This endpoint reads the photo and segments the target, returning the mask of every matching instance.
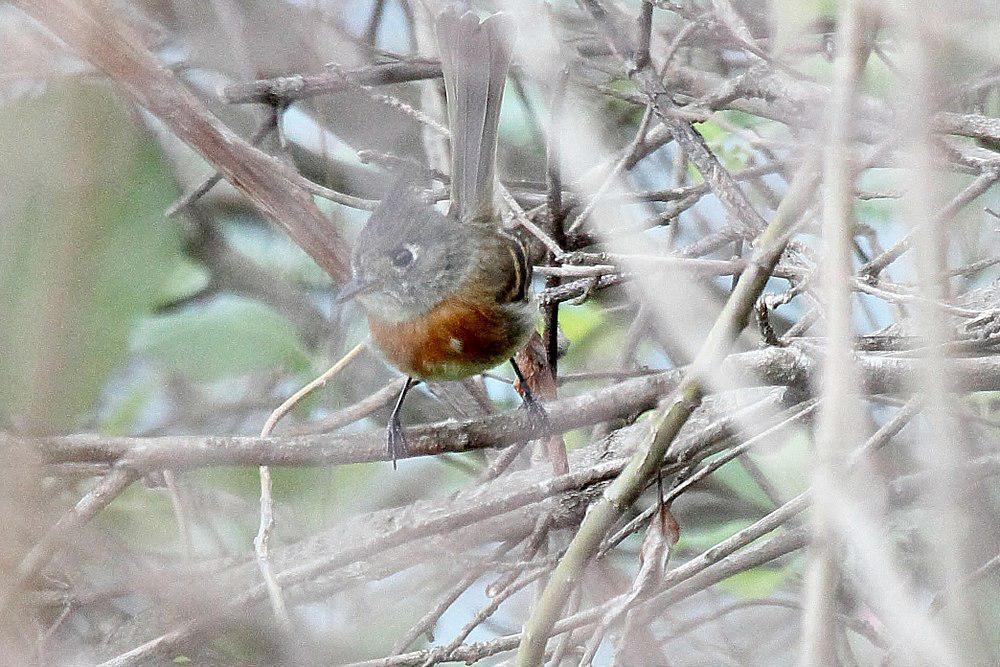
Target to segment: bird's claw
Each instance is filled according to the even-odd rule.
[[[541,402],[536,399],[533,395],[523,396],[521,408],[527,411],[530,420],[530,424],[533,428],[537,428],[544,432],[551,432],[551,422],[547,413]]]
[[[393,468],[396,469],[398,459],[408,457],[410,452],[408,445],[406,436],[398,416],[391,419],[387,427],[387,445],[388,453],[392,461]]]

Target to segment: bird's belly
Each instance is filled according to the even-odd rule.
[[[443,301],[426,314],[407,322],[391,322],[368,316],[373,340],[388,361],[408,375],[429,380],[457,380],[479,373],[501,363],[515,354],[524,346],[535,328],[530,307],[525,304],[490,304],[486,307],[478,306],[464,300],[453,298]]]

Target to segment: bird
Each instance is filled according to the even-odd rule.
[[[341,288],[338,301],[356,299],[366,311],[372,343],[388,362],[407,376],[387,424],[387,449],[393,463],[409,453],[399,416],[408,391],[420,381],[461,380],[509,361],[522,387],[523,403],[535,417],[545,420],[545,413],[531,393],[514,357],[535,331],[538,310],[531,293],[531,267],[525,247],[516,236],[505,231],[495,202],[497,137],[504,87],[511,59],[512,26],[507,16],[499,12],[481,20],[476,14],[453,7],[441,12],[435,24],[447,100],[447,113],[451,139],[450,202],[446,213],[420,198],[418,190],[401,181],[391,187],[359,234],[351,258],[351,280]]]

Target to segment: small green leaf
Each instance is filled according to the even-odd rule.
[[[304,348],[294,328],[286,319],[269,307],[258,302],[234,297],[221,297],[208,304],[188,308],[179,312],[150,318],[137,328],[132,341],[132,350],[152,357],[165,367],[195,380],[212,380],[279,368],[302,370],[309,364]]]
[[[602,324],[603,320],[603,311],[592,304],[587,303],[579,307],[564,307],[559,310],[559,324],[562,331],[571,342],[578,343]]]
[[[731,171],[739,170],[746,167],[750,153],[750,148],[742,138],[725,130],[715,122],[707,121],[692,125],[703,138],[714,154],[723,162],[725,167]]]
[[[760,566],[739,573],[732,576],[720,583],[722,587],[731,591],[738,596],[748,599],[759,599],[769,597],[775,594],[783,583],[796,573],[797,569],[793,566],[778,568]]]
[[[694,129],[702,136],[709,145],[718,144],[724,140],[727,134],[719,125],[710,121],[706,121],[693,124]]]
[[[773,509],[773,503],[741,464],[737,461],[731,461],[721,467],[712,474],[714,478],[728,487],[738,496],[744,500],[766,511]]]
[[[202,266],[192,261],[185,259],[180,259],[172,268],[159,287],[156,296],[156,306],[161,307],[187,299],[197,294],[207,287],[210,277],[209,272]]]

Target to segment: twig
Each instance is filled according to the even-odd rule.
[[[460,596],[487,571],[490,566],[484,563],[462,577],[442,598],[435,606],[431,609],[397,642],[392,651],[393,655],[403,653],[420,635],[430,631],[440,618],[455,601]],[[519,540],[508,540],[497,547],[492,554],[492,559],[500,558],[511,550]],[[515,567],[512,571],[519,572],[520,568]]]
[[[451,606],[483,573],[484,569],[476,569],[466,574],[446,592],[444,596],[393,646],[391,653],[397,655],[403,653],[412,643],[424,633],[429,633],[441,617]]]
[[[567,654],[574,645],[578,643],[574,641],[574,633],[571,631],[562,634],[559,639],[549,659],[551,665],[560,665]],[[578,611],[582,597],[582,591],[578,588],[571,597],[568,604],[568,608],[572,614]]]
[[[499,592],[462,627],[449,644],[440,649],[440,655],[449,655],[461,645],[471,632],[488,618],[512,595],[542,577],[549,570],[541,568],[525,575]],[[433,651],[425,664],[429,665],[436,663],[435,654]]]
[[[277,575],[277,582],[287,589],[299,583],[310,580],[319,574],[347,565],[368,554],[383,552],[421,538],[470,525],[487,517],[498,516],[528,503],[539,502],[570,490],[584,488],[608,479],[620,471],[623,460],[597,463],[588,469],[555,477],[547,477],[535,484],[498,496],[494,494],[466,504],[460,513],[434,511],[419,519],[403,524],[393,521],[393,526],[336,551],[305,562],[297,562]],[[168,633],[160,636],[102,665],[106,667],[130,665],[178,645],[204,625],[205,621],[218,622],[217,612],[209,619],[195,619]],[[244,610],[247,605],[267,596],[266,586],[256,585],[229,600],[224,610],[217,610],[226,614]]]
[[[599,203],[605,198],[605,194],[615,182],[620,173],[633,158],[644,140],[654,114],[652,105],[648,105],[641,120],[635,135],[628,148],[621,158],[617,161],[608,173],[601,184],[594,192],[586,206],[577,216],[571,224],[568,230],[569,235],[575,233],[591,215]]]
[[[254,540],[254,546],[257,558],[258,568],[265,583],[273,614],[286,640],[290,639],[293,635],[293,625],[282,595],[282,590],[274,575],[270,558],[270,538],[274,527],[273,502],[271,491],[272,484],[269,466],[261,466],[259,470],[260,490],[260,515],[258,532]]]
[[[984,193],[1000,178],[1000,169],[994,169],[982,173],[937,213],[931,224],[936,225],[943,224],[952,218],[959,210]],[[860,268],[859,274],[873,276],[878,274],[904,254],[914,245],[915,235],[921,230],[912,230],[888,249]]]
[[[338,410],[319,420],[285,430],[288,435],[302,435],[324,433],[329,433],[364,418],[389,405],[397,397],[405,381],[405,377],[397,377],[381,388],[350,406]]]
[[[810,399],[795,407],[793,414],[753,436],[738,446],[730,450],[724,455],[703,466],[671,489],[663,498],[663,502],[669,504],[675,500],[686,490],[732,460],[739,457],[751,448],[768,439],[788,426],[806,417],[813,412],[819,403],[818,399]],[[645,510],[630,521],[604,543],[597,557],[602,557],[649,520],[658,507],[658,503]]]
[[[241,103],[286,104],[308,97],[342,91],[352,84],[375,86],[438,78],[442,77],[440,61],[427,59],[412,59],[339,72],[329,70],[313,75],[299,75],[257,80],[252,82],[229,85],[219,93],[226,102],[237,104]]]
[[[521,554],[521,560],[528,563],[535,555],[548,536],[552,520],[552,511],[546,511],[541,514],[536,522]],[[492,597],[509,588],[520,573],[519,569],[513,569],[496,580],[486,588],[487,596]]]
[[[658,74],[647,65],[629,72],[629,77],[634,80],[653,106],[662,124],[666,126],[687,157],[711,186],[732,222],[739,224],[742,232],[752,237],[767,225],[750,203],[733,178],[709,149],[703,137],[694,130],[690,122],[679,115]],[[608,42],[620,56],[627,57],[631,53],[630,40],[620,27],[620,22],[614,10],[610,12],[597,0],[582,0],[584,5],[604,31]]]
[[[523,227],[534,236],[556,257],[561,257],[564,253],[562,247],[548,234],[529,219],[521,207],[507,189],[503,185],[498,183],[497,188],[502,200],[508,207],[517,223]]]
[[[270,539],[274,525],[274,513],[270,470],[268,466],[259,466],[260,486],[260,516],[259,529],[254,542],[258,567],[266,585],[268,595],[274,615],[287,639],[292,637],[293,628],[290,616],[286,607],[280,586],[274,574],[270,556]],[[322,387],[361,353],[367,349],[367,340],[354,347],[325,372],[297,391],[270,414],[261,431],[260,437],[265,438],[270,436],[277,423],[303,398],[316,389]]]
[[[623,616],[628,617],[628,610],[639,600],[648,596],[663,577],[672,549],[678,540],[679,527],[669,509],[669,504],[664,498],[663,493],[662,478],[658,471],[656,482],[657,498],[655,504],[655,513],[649,517],[649,523],[639,553],[640,562],[638,572],[627,595],[609,611],[604,614],[587,644],[584,654],[579,663],[580,667],[588,667],[592,662],[608,629]]]
[[[737,557],[723,559],[707,569],[691,584],[671,590],[654,598],[647,604],[651,607],[656,603],[662,606],[682,599],[738,573],[768,562],[801,548],[806,544],[808,535],[805,531],[799,530],[778,537],[758,546],[750,548]],[[484,643],[464,645],[446,656],[440,655],[435,656],[435,662],[474,662],[487,657],[515,649],[524,637],[523,633],[506,636]],[[554,633],[559,634],[590,625],[600,619],[603,613],[620,601],[616,599],[597,607],[580,612],[558,622],[554,628]],[[344,667],[399,667],[424,665],[432,651],[421,651],[392,658],[353,663]]]
[[[329,65],[328,69],[342,76],[346,85],[362,91],[372,99],[415,119],[422,124],[444,137],[450,138],[450,132],[448,128],[423,111],[415,108],[396,96],[378,92],[370,86],[364,84],[351,82],[346,73],[336,65]]]
[[[217,171],[190,192],[179,199],[169,206],[164,213],[167,218],[172,217],[187,208],[207,193],[219,182],[224,178],[223,172]],[[256,147],[276,128],[279,122],[280,116],[276,107],[271,107],[266,119],[250,139],[250,145]]]
[[[375,209],[379,202],[376,200],[372,200],[358,197],[337,191],[309,180],[304,177],[299,177],[299,184],[310,193],[342,205],[360,210],[370,211]]]
[[[564,217],[559,143],[562,131],[561,114],[569,73],[568,68],[563,68],[552,96],[550,116],[546,145],[546,165],[547,207],[549,224],[556,245],[561,248],[566,246],[566,236],[563,227]],[[543,335],[548,366],[554,379],[558,382],[558,319],[559,303],[554,303],[546,307]],[[562,281],[554,274],[547,277],[545,284],[546,288],[556,288]],[[549,251],[548,262],[550,267],[554,265],[559,257],[556,253]]]
[[[673,641],[694,630],[699,627],[733,612],[758,606],[770,606],[783,607],[790,610],[801,611],[803,605],[791,600],[769,599],[762,599],[758,600],[745,600],[733,602],[711,612],[672,628],[669,636],[664,641]],[[885,639],[879,635],[870,623],[856,617],[840,614],[839,619],[847,626],[879,648],[885,648],[886,644]]]
[[[650,46],[652,27],[653,5],[652,0],[642,0],[639,17],[637,23],[637,30],[639,41],[634,53],[633,58],[634,67],[641,68],[649,64],[650,60]]]
[[[376,47],[378,33],[383,21],[385,7],[387,3],[386,0],[375,0],[372,7],[368,22],[362,36],[362,41],[367,44],[373,49]]]
[[[5,611],[12,602],[12,596],[16,595],[26,584],[42,570],[62,544],[71,541],[75,534],[99,512],[125,491],[139,476],[138,471],[125,463],[118,463],[100,481],[52,526],[22,559],[14,573],[11,581],[0,598],[0,612]]]
[[[6,445],[32,448],[48,463],[98,463],[111,466],[119,462],[145,471],[225,465],[333,465],[386,460],[383,430],[372,430],[354,434],[324,434],[292,437],[188,436],[129,437],[80,434],[42,438],[23,438],[0,432],[0,441]],[[676,387],[681,374],[676,370],[627,379],[579,396],[563,398],[545,405],[552,430],[545,431],[520,409],[459,422],[447,421],[408,428],[406,432],[413,457],[504,446],[649,410],[663,395]],[[733,355],[724,363],[722,372],[734,382],[750,386],[770,385],[804,387],[817,380],[817,363],[795,344],[785,348],[767,348]],[[870,394],[908,392],[920,365],[917,359],[860,354],[856,357],[864,390]],[[1000,358],[993,356],[953,359],[950,369],[955,387],[963,391],[1000,391]]]
[[[1000,569],[1000,553],[998,553],[971,572],[958,583],[958,588],[963,590],[967,589],[989,575],[995,570]],[[953,599],[957,591],[952,590],[950,591],[942,591],[935,595],[930,604],[929,609],[929,614],[937,614],[947,603],[950,597]]]

